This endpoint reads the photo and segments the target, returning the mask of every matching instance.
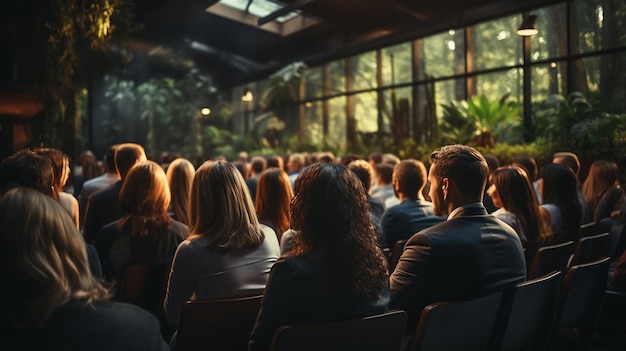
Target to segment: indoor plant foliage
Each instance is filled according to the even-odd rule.
[[[520,141],[521,135],[519,128],[521,120],[520,113],[521,108],[520,104],[514,101],[506,101],[510,95],[506,94],[497,101],[489,101],[485,95],[481,95],[458,102],[453,102],[449,105],[442,105],[444,112],[440,127],[442,142],[447,143],[454,142],[470,144],[483,147],[492,148],[499,142],[515,143]]]

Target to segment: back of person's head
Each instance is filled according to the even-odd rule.
[[[290,155],[289,156],[287,164],[289,171],[300,171],[306,164],[306,160],[304,154],[300,153],[294,153]]]
[[[388,163],[379,163],[374,167],[376,178],[377,176],[378,181],[383,183],[384,184],[391,184],[393,175],[394,166]]]
[[[292,243],[292,250],[287,254],[296,256],[306,254],[316,258],[325,275],[338,289],[361,295],[374,295],[379,292],[386,279],[386,262],[377,245],[377,235],[371,222],[369,204],[361,182],[355,174],[342,165],[334,163],[317,163],[305,168],[295,180],[297,192],[292,202],[292,229],[298,232]]]
[[[551,236],[549,224],[542,219],[537,198],[534,190],[526,172],[523,168],[513,166],[511,167],[502,167],[498,168],[492,172],[489,178],[491,183],[496,189],[501,202],[504,209],[514,214],[521,225],[523,231],[530,243],[540,242],[545,240]]]
[[[578,228],[581,223],[581,205],[578,199],[577,190],[577,179],[573,171],[567,166],[554,163],[544,166],[542,180],[542,199],[544,204],[554,204],[560,209],[564,227],[564,230],[573,230]]]
[[[262,173],[257,187],[255,203],[256,213],[260,219],[269,219],[280,231],[279,236],[290,227],[289,218],[289,208],[293,193],[289,179],[286,173],[280,168],[273,167],[267,169]]]
[[[258,174],[260,175],[267,166],[267,162],[265,158],[261,156],[256,156],[251,159],[250,170],[253,174]]]
[[[316,162],[329,163],[334,162],[335,158],[334,154],[332,152],[328,151],[327,152],[323,152],[318,154],[316,160],[318,161]]]
[[[171,220],[167,213],[171,197],[170,191],[165,173],[160,165],[152,161],[144,161],[136,164],[128,173],[123,183],[119,196],[120,211],[123,217],[120,223],[121,227],[130,220],[132,226],[132,236],[147,236],[149,233],[149,228],[162,226],[171,223]]]
[[[146,155],[143,147],[140,145],[132,143],[126,143],[124,144],[120,144],[117,149],[115,155],[115,164],[119,174],[122,179],[124,179],[129,171],[137,162],[146,161]]]
[[[383,158],[383,154],[380,152],[373,152],[369,154],[368,159],[368,160],[372,166],[377,165],[375,164],[381,163]]]
[[[173,161],[172,161],[167,170],[166,174],[171,194],[171,199],[170,206],[177,220],[185,224],[189,224],[189,201],[193,180],[195,173],[195,169],[193,165],[189,160],[183,158],[179,158]]]
[[[102,169],[98,163],[98,159],[92,151],[88,150],[83,152],[82,152],[79,158],[79,162],[82,168],[82,173],[84,180],[92,179],[102,174]]]
[[[427,182],[427,173],[424,164],[420,161],[412,159],[408,159],[402,161],[395,166],[393,172],[393,183],[396,184],[396,188],[398,192],[409,198],[417,198],[422,191]]]
[[[433,175],[439,179],[447,178],[453,181],[462,196],[473,201],[480,201],[483,195],[488,175],[488,166],[486,161],[480,153],[471,147],[465,145],[457,144],[444,146],[438,151],[432,153],[430,157],[431,171]]]
[[[55,180],[54,181],[55,191],[62,191],[66,181],[69,176],[69,157],[60,150],[52,148],[37,148],[32,151],[42,156],[49,158],[53,167],[54,175]]]
[[[237,161],[244,162],[242,163],[247,163],[248,161],[248,153],[245,151],[241,151],[238,153],[238,157]]]
[[[487,163],[488,167],[490,173],[497,169],[500,166],[499,161],[495,155],[487,153],[483,154],[483,156],[485,159]]]
[[[267,157],[266,162],[266,168],[270,168],[274,167],[275,168],[284,169],[284,161],[282,157],[277,155],[272,155]]]
[[[400,162],[400,159],[395,155],[391,153],[386,153],[382,155],[382,163],[389,164],[393,166]]]
[[[248,178],[249,168],[249,163],[240,161],[238,160],[231,163],[234,165],[244,178],[244,179]]]
[[[230,163],[226,161],[207,161],[198,168],[194,177],[191,194],[190,207],[190,215],[191,235],[198,235],[210,237],[211,241],[208,248],[233,249],[246,249],[259,247],[264,239],[264,234],[260,228],[252,199],[245,181],[237,169]]]
[[[523,168],[526,172],[528,176],[531,183],[538,179],[538,167],[536,161],[534,157],[529,155],[517,155],[513,160],[513,165]]]
[[[600,160],[593,162],[590,168],[589,173],[582,187],[583,192],[585,199],[592,210],[597,204],[599,199],[609,190],[614,187],[619,186],[619,172],[617,164],[615,162],[608,160]]]
[[[54,172],[50,158],[39,155],[32,151],[24,149],[17,152],[3,160],[0,166],[0,194],[4,194],[11,189],[17,187],[26,187],[34,189],[48,196],[54,196],[53,188],[55,179]]]
[[[580,169],[580,163],[579,159],[577,155],[571,152],[556,152],[553,156],[553,163],[558,164],[567,165],[565,166],[569,167],[574,173],[577,177]]]
[[[373,170],[372,166],[367,162],[363,160],[355,160],[349,163],[348,168],[358,177],[362,184],[365,191],[368,192],[372,184]]]
[[[358,160],[359,160],[362,158],[358,155],[354,154],[350,155],[346,155],[341,157],[340,159],[340,163],[345,166],[348,167],[351,162]]]
[[[84,239],[65,209],[52,198],[32,189],[24,188],[16,188],[0,197],[0,267],[0,278],[4,282],[1,291],[3,321],[17,328],[32,328],[44,326],[56,309],[72,299],[89,303],[95,300],[106,300],[109,294],[90,272]]]
[[[105,164],[107,168],[107,172],[113,173],[117,173],[117,171],[115,163],[115,154],[117,149],[119,145],[115,144],[110,146],[104,156],[104,158]]]

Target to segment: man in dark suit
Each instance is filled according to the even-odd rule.
[[[410,237],[421,230],[442,222],[446,218],[435,216],[432,203],[425,200],[422,192],[427,180],[427,176],[426,169],[423,163],[416,160],[410,159],[408,160],[403,160],[394,167],[392,183],[396,195],[401,202],[399,205],[393,206],[387,209],[382,218],[382,228],[385,241],[385,247],[392,248],[396,241],[406,239]]]
[[[147,160],[145,152],[142,146],[134,143],[119,144],[115,153],[115,165],[120,176],[120,180],[116,182],[108,188],[95,193],[89,198],[86,209],[84,229],[85,240],[89,243],[94,243],[100,231],[103,226],[120,218],[121,217],[118,199],[123,182],[127,174],[136,163]]]
[[[488,173],[487,163],[482,155],[472,148],[464,145],[448,145],[431,155],[429,179],[431,185],[429,194],[433,202],[435,215],[448,217],[447,221],[423,230],[414,235],[408,240],[401,257],[390,279],[391,300],[389,308],[405,310],[409,317],[406,333],[413,334],[424,306],[434,302],[467,300],[503,290],[525,280],[526,274],[522,245],[517,235],[510,226],[488,214],[481,202]]]

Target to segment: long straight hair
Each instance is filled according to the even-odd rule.
[[[290,202],[293,197],[293,193],[289,179],[287,175],[282,169],[276,168],[269,168],[262,173],[258,183],[255,202],[255,206],[258,217],[262,220],[266,219],[270,221],[279,229],[280,233],[277,233],[280,241],[280,235],[290,227],[289,212]]]
[[[171,162],[166,173],[171,195],[170,209],[174,214],[177,220],[185,224],[189,225],[189,202],[192,184],[195,173],[195,168],[191,162],[183,158],[178,158]]]
[[[615,187],[619,187],[618,170],[617,164],[615,162],[606,160],[600,160],[594,162],[591,166],[587,177],[582,187],[583,194],[591,212],[593,213],[599,202],[609,190]]]

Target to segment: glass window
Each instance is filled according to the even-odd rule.
[[[506,94],[509,94],[510,99],[515,100],[519,102],[523,101],[523,74],[522,69],[510,69],[508,70],[500,71],[476,76],[476,95],[485,95],[490,100],[497,100]]]
[[[521,21],[521,16],[517,13],[516,15],[505,17],[482,23],[476,25],[471,28],[471,35],[474,45],[474,52],[469,53],[474,59],[475,70],[483,70],[493,68],[511,66],[522,63],[522,39],[515,33]]]
[[[346,96],[340,96],[328,100],[329,108],[328,134],[326,140],[327,140],[327,144],[340,146],[340,148],[344,148],[346,140]]]
[[[421,43],[418,40],[418,46],[422,53],[418,56],[421,58],[419,65],[424,67],[420,71],[424,72],[426,76],[435,78],[455,75],[464,73],[465,69],[465,50],[464,29],[457,29],[424,38]]]
[[[378,130],[378,124],[377,92],[375,91],[358,94],[354,96],[355,104],[355,116],[357,123],[357,131],[366,133],[375,132]]]
[[[626,45],[626,2],[622,1],[607,1],[579,0],[573,2],[575,15],[572,20],[573,32],[578,34],[578,40],[574,42],[573,53],[582,53],[618,47]]]
[[[540,61],[558,57],[564,57],[567,53],[567,34],[566,5],[563,3],[558,5],[539,9],[531,13],[537,16],[536,25],[539,32],[537,35],[531,37],[531,61]],[[519,20],[521,24],[521,15]]]
[[[558,94],[562,94],[566,92],[564,85],[565,83],[562,72],[566,72],[566,62],[553,62],[546,64],[536,65],[531,68],[531,94],[533,102],[537,102],[542,100],[548,96]]]
[[[321,66],[316,67],[308,68],[304,71],[305,89],[305,98],[308,99],[317,98],[322,96],[322,73],[323,71]]]
[[[384,48],[382,50],[382,79],[383,85],[387,86],[411,82],[413,78],[412,75],[412,51],[411,42],[406,42],[401,44]]]
[[[402,128],[405,136],[409,136],[411,132],[412,100],[412,87],[401,87],[403,88],[389,89],[384,91],[383,94],[384,99],[383,118],[383,131],[390,133],[391,131],[391,125],[393,120],[394,106],[395,104],[395,110],[398,115],[400,122],[404,127]]]
[[[623,100],[626,95],[626,70],[622,69],[626,66],[626,53],[619,53],[615,54],[590,57],[574,61],[576,66],[577,72],[583,72],[587,82],[575,86],[574,90],[583,91],[587,89],[592,92],[596,92],[604,98],[617,99]],[[577,79],[581,81],[583,74],[578,74]]]
[[[308,141],[319,145],[323,144],[323,126],[322,101],[317,101],[315,102],[309,102],[305,103],[305,110],[306,130]]]
[[[328,87],[327,92],[331,95],[343,92],[345,92],[346,84],[346,79],[345,81],[346,73],[346,63],[344,58],[340,60],[334,61],[329,63],[328,71],[329,71]]]
[[[459,99],[455,92],[459,87],[463,87],[465,83],[465,79],[451,79],[447,80],[441,81],[435,83],[435,90],[436,112],[437,116],[443,116],[443,110],[442,105],[449,105],[451,102],[463,100],[464,99]]]
[[[377,65],[376,52],[372,51],[353,57],[353,90],[362,90],[373,89],[377,87],[377,79],[376,75]]]

